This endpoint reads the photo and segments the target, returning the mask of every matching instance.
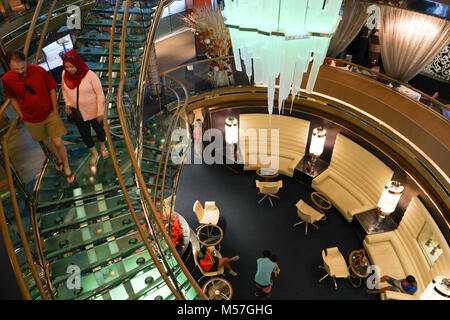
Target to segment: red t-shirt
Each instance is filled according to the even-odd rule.
[[[10,98],[17,98],[23,117],[24,121],[37,123],[45,120],[53,110],[53,106],[50,96],[49,91],[57,87],[57,83],[47,71],[40,66],[28,65],[27,68],[27,73],[25,77],[20,76],[10,69],[2,78],[5,97]],[[31,90],[24,89],[26,84]],[[30,93],[32,89],[36,93],[34,94]]]
[[[199,261],[200,266],[201,266],[204,271],[208,271],[212,268],[214,264],[210,262],[213,261],[207,253],[204,258]]]

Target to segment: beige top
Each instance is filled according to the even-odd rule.
[[[102,86],[99,78],[93,71],[89,70],[85,77],[82,80],[79,86],[79,109],[85,122],[96,118],[104,113],[105,98]],[[64,80],[62,82],[62,91],[65,104],[76,108],[77,94],[77,88],[71,89],[66,86]],[[61,76],[64,78],[64,70]]]

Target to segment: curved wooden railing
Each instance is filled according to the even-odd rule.
[[[117,107],[119,118],[123,131],[124,139],[130,158],[133,169],[144,201],[150,210],[150,213],[166,243],[170,251],[184,274],[197,293],[202,299],[206,299],[206,296],[201,289],[186,267],[178,252],[174,246],[171,239],[166,230],[164,225],[159,217],[155,203],[152,200],[148,191],[139,166],[135,151],[133,147],[127,127],[123,109],[122,98],[123,98],[125,78],[125,60],[121,58],[120,69],[120,81],[118,90]],[[153,19],[158,24],[165,6],[171,3],[173,1],[162,1],[158,6]],[[122,56],[124,56],[126,33],[126,19],[123,19],[121,47]],[[155,34],[147,36],[147,39],[152,42],[147,43],[147,47],[153,46]],[[148,49],[145,53],[147,56],[142,57],[142,61],[147,61],[152,48],[147,48]],[[186,100],[183,108],[186,108],[187,104],[187,90],[185,90],[186,96]],[[157,28],[155,27],[150,30],[151,33],[156,33]],[[126,5],[128,8],[130,0],[126,0]],[[143,92],[141,92],[139,96],[143,100]],[[143,64],[144,71],[146,76],[146,66]],[[142,104],[138,104],[138,108],[143,108]],[[141,86],[140,91],[146,88]]]
[[[346,60],[331,58],[327,58],[327,60],[333,60],[341,65],[347,66],[351,66],[359,69],[368,72],[374,76],[372,77],[378,77],[399,85],[402,85],[413,91],[414,91],[424,97],[429,101],[433,103],[437,106],[442,110],[450,111],[450,107],[442,103],[436,99],[429,95],[406,83],[400,81],[387,75],[368,68],[363,66],[352,63]]]
[[[130,198],[121,173],[110,134],[109,125],[106,117],[110,99],[112,92],[112,68],[114,32],[111,31],[109,57],[109,83],[108,94],[105,105],[103,121],[109,149],[114,168],[123,194],[131,214],[140,236],[145,245],[146,248],[153,260],[158,270],[171,291],[177,299],[183,299],[179,293],[173,286],[165,271],[161,265],[148,240],[148,235],[145,233],[140,224]],[[129,1],[127,1],[125,5],[125,12],[124,10],[121,40],[123,44],[125,43],[126,32],[126,28],[129,12]],[[124,64],[121,63],[120,75],[121,81],[119,85],[117,100],[118,104],[121,103],[123,93],[124,75]],[[111,30],[115,30],[117,13],[119,5],[119,1],[116,2]],[[121,57],[125,57],[125,46],[126,45],[121,45]],[[134,157],[131,153],[129,157]]]
[[[347,120],[354,122],[353,126],[357,132],[369,125],[372,131],[379,139],[384,139],[389,152],[399,153],[403,159],[409,159],[409,164],[402,161],[415,176],[417,181],[426,190],[427,196],[436,210],[438,219],[448,226],[450,222],[448,215],[449,201],[448,194],[449,190],[448,167],[448,149],[449,120],[422,102],[414,100],[369,76],[324,65],[321,70],[313,93],[307,95],[303,88],[294,103],[302,106],[297,111],[305,110],[313,114],[320,109],[318,116],[326,118],[330,115],[333,122],[340,123],[336,111],[349,116]],[[194,73],[198,72],[199,83],[183,82],[194,91],[189,100],[189,110],[206,107],[215,106],[213,110],[241,105],[245,100],[245,105],[265,105],[267,98],[265,86],[241,82],[228,86],[203,91],[195,89],[203,80],[202,75],[206,74],[210,62],[217,60],[228,59],[233,57],[219,57],[185,64],[164,72],[163,75],[171,75],[179,79],[185,79],[185,66],[194,65]],[[416,92],[420,91],[380,73],[373,73],[373,75],[405,86]],[[443,104],[425,94],[426,98],[444,108]],[[320,102],[321,106],[313,110],[309,105]],[[293,102],[293,97],[289,97],[287,103]],[[328,104],[339,107],[331,109]],[[304,108],[304,103],[308,103],[308,109]],[[356,114],[351,120],[349,114]],[[248,79],[243,71],[243,78]],[[354,126],[359,122],[359,129]],[[369,73],[373,71],[366,68]],[[410,128],[414,125],[414,131]]]
[[[20,238],[30,270],[41,297],[44,301],[48,299],[40,278],[35,266],[35,262],[33,258],[26,234],[24,230],[14,186],[14,182],[11,171],[8,147],[8,142],[12,132],[20,120],[18,114],[11,124],[2,140],[2,144],[5,163],[5,170],[7,177],[12,204],[15,217]],[[23,52],[26,56],[29,49],[36,21],[43,3],[43,0],[39,0],[36,10],[30,25]],[[16,279],[23,295],[24,299],[30,299],[29,291],[25,292],[22,286],[23,284],[23,279],[16,278],[19,274],[15,273]],[[15,254],[14,250],[11,251],[11,246],[8,251],[8,254],[14,266]],[[7,100],[2,107],[0,114],[2,116],[11,102]],[[6,224],[1,226],[2,230],[8,230]],[[36,239],[36,246],[41,246]],[[44,31],[41,36],[41,40],[45,35]],[[45,269],[41,263],[41,267],[45,270]],[[49,26],[47,22],[45,26]],[[49,14],[48,19],[51,18]],[[1,223],[5,221],[0,221]]]

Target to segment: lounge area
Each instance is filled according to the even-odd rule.
[[[400,203],[407,209],[403,212],[396,206],[402,196],[403,186],[390,210],[382,203],[393,178],[398,178],[400,169],[394,165],[392,170],[382,159],[386,160],[382,153],[364,143],[365,147],[357,143],[355,136],[351,139],[341,132],[336,134],[333,143],[327,145],[318,155],[329,153],[330,162],[318,172],[303,167],[301,163],[314,148],[309,140],[310,122],[290,116],[274,116],[271,120],[266,114],[246,113],[239,116],[241,144],[239,150],[245,154],[242,165],[236,164],[233,168],[222,165],[185,165],[182,172],[175,212],[182,212],[192,228],[205,224],[192,211],[193,198],[207,203],[213,199],[220,211],[220,219],[212,223],[221,227],[220,252],[222,257],[240,256],[234,267],[239,276],[231,277],[222,270],[213,276],[225,278],[233,288],[233,299],[254,299],[254,275],[256,271],[256,261],[265,249],[271,250],[277,257],[281,272],[273,281],[272,299],[392,299],[396,300],[419,299],[431,281],[436,277],[450,272],[450,251],[443,235],[420,199],[407,193]],[[366,292],[374,287],[368,282],[386,275],[401,280],[412,274],[416,279],[418,288],[414,295],[390,291],[371,295]],[[440,245],[437,257],[432,263],[426,257],[421,236],[425,227],[429,230],[426,237],[434,236]],[[272,151],[272,163],[254,163],[260,156],[257,150]],[[249,128],[272,138],[250,137],[242,132],[249,132]],[[353,265],[357,252],[363,253],[364,265]],[[270,147],[276,139],[281,151],[275,154]],[[279,136],[273,139],[272,129],[279,131]],[[194,276],[200,269],[196,260],[197,269],[193,266]],[[389,285],[383,282],[378,289]],[[400,225],[396,221],[400,211]],[[286,125],[297,120],[296,125]],[[274,164],[281,164],[278,170]],[[331,252],[327,261],[327,251]],[[206,276],[203,272],[199,280]],[[372,220],[367,223],[368,215]],[[288,149],[292,155],[288,158]]]

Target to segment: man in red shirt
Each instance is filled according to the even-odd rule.
[[[58,159],[55,169],[58,171],[64,170],[68,184],[72,184],[75,180],[75,177],[71,171],[68,161],[67,151],[61,137],[66,134],[64,125],[58,113],[58,103],[55,89],[57,84],[47,71],[41,67],[27,64],[25,55],[19,51],[15,51],[8,55],[8,60],[11,70],[6,73],[2,78],[5,97],[9,98],[14,108],[24,123],[32,137],[36,141],[42,141],[48,148]]]

